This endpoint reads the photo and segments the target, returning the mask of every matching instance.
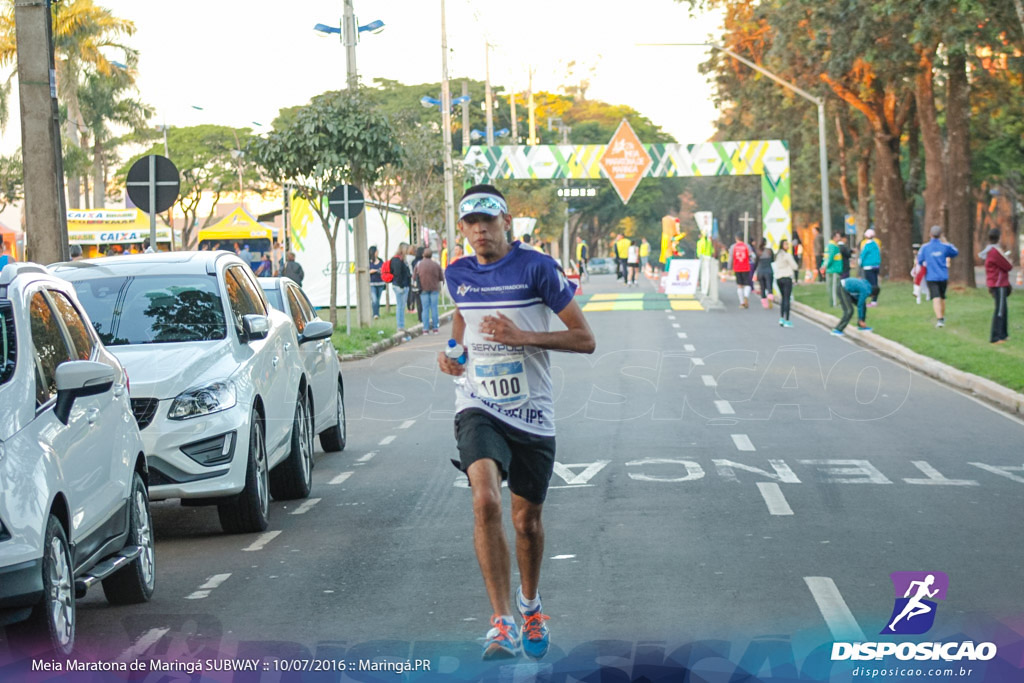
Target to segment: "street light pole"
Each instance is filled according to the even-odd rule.
[[[485,45],[485,98],[486,120],[486,144],[489,146],[494,146],[493,102],[492,92],[489,71],[489,58],[491,45],[488,41]]]
[[[442,127],[444,149],[443,156],[445,203],[445,231],[449,260],[454,252],[455,238],[454,186],[454,173],[452,157],[451,114],[452,107],[450,87],[448,75],[448,48],[446,30],[445,0],[441,0],[442,89],[441,95]]]
[[[818,109],[819,149],[819,158],[821,182],[822,222],[823,237],[826,244],[830,241],[832,231],[828,176],[827,145],[825,117],[825,100],[815,96],[729,49],[715,43],[646,43],[642,46],[683,46],[710,47],[720,51],[770,79],[816,105]]]
[[[353,6],[353,0],[344,0],[341,37],[346,53],[347,75],[347,87],[351,90],[357,89],[358,81],[356,63],[356,57],[357,29]]]

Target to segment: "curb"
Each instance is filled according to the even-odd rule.
[[[1018,393],[991,380],[955,368],[936,360],[913,351],[901,344],[872,333],[843,335],[856,344],[877,352],[881,355],[900,362],[925,375],[958,390],[964,391],[988,403],[1017,416],[1024,416],[1024,394]],[[832,330],[838,322],[839,318],[796,301],[792,301],[792,310],[803,317]]]
[[[406,341],[405,337],[414,338],[423,334],[423,325],[420,323],[407,329],[405,333],[398,332],[391,337],[375,343],[370,346],[364,353],[354,354],[339,354],[339,362],[347,362],[361,360],[371,357],[393,347],[400,345]],[[439,315],[439,323],[447,323],[454,315],[455,309]]]

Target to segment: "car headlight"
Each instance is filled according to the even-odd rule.
[[[219,381],[202,386],[190,388],[180,394],[173,400],[168,415],[168,419],[181,420],[213,413],[228,409],[236,405],[236,393],[234,384],[229,381]]]

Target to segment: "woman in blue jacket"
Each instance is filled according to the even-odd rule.
[[[876,239],[874,229],[869,229],[864,234],[865,238],[860,247],[860,261],[864,277],[871,285],[871,301],[868,305],[873,306],[877,305],[877,299],[880,291],[879,282],[879,276],[881,259],[880,250],[880,242]]]

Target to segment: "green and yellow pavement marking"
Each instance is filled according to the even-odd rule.
[[[635,311],[663,310],[686,311],[699,311],[704,310],[699,301],[693,296],[668,295],[656,293],[633,293],[603,293],[579,296],[577,300],[584,312]]]

